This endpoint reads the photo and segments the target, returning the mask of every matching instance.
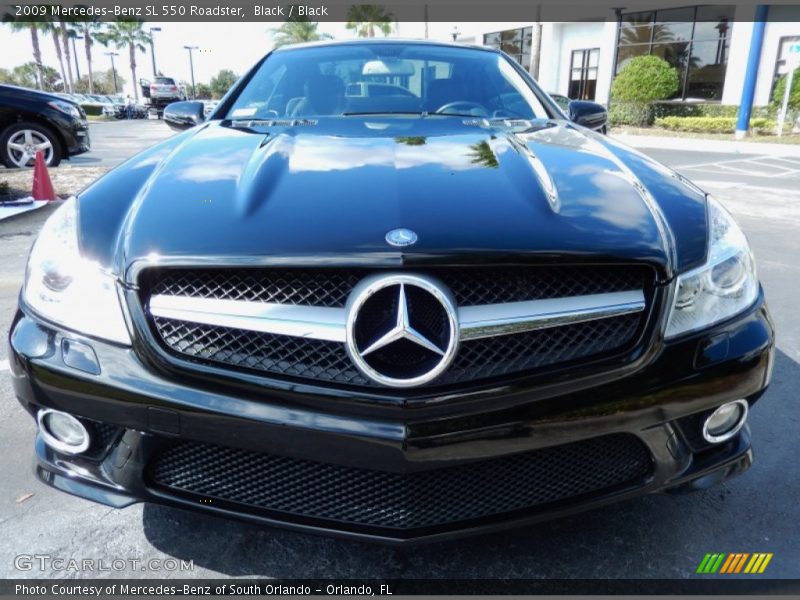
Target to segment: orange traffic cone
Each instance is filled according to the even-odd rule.
[[[45,200],[52,201],[57,199],[54,190],[44,159],[43,153],[39,149],[35,155],[35,160],[32,195],[35,200]]]

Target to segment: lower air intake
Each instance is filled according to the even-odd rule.
[[[645,445],[634,435],[614,434],[569,444],[429,471],[402,474],[354,468],[191,442],[182,442],[160,453],[151,467],[152,483],[157,487],[181,495],[216,499],[241,505],[245,512],[278,513],[277,518],[295,517],[328,520],[357,525],[404,530],[439,526],[537,508],[552,503],[605,492],[641,481],[651,473],[651,456]]]

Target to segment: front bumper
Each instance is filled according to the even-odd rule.
[[[32,415],[44,406],[112,426],[103,447],[87,458],[58,454],[36,438],[37,474],[41,480],[61,490],[113,506],[149,501],[303,530],[396,543],[428,541],[530,523],[657,491],[686,491],[703,488],[746,470],[752,461],[748,428],[727,442],[713,446],[697,440],[697,416],[725,402],[744,397],[752,405],[768,386],[773,358],[774,331],[763,297],[747,312],[712,329],[663,345],[636,371],[615,381],[561,389],[520,390],[500,387],[490,396],[449,398],[444,404],[379,406],[353,405],[331,395],[327,408],[320,408],[319,397],[283,390],[240,393],[216,380],[200,381],[160,371],[155,365],[145,364],[134,350],[100,342],[54,327],[20,311],[15,318],[10,335],[12,375],[17,398]],[[584,447],[610,436],[625,436],[647,450],[647,469],[632,478],[590,488],[569,487],[565,496],[540,496],[528,506],[434,522],[385,520],[386,506],[358,506],[358,518],[310,510],[303,513],[269,503],[274,490],[249,488],[237,496],[229,494],[230,485],[258,478],[253,465],[291,464],[280,472],[280,485],[303,469],[314,476],[297,484],[323,489],[334,478],[346,473],[350,487],[326,488],[342,494],[340,503],[321,496],[327,507],[359,505],[352,498],[398,501],[402,506],[434,510],[450,493],[430,499],[424,494],[437,493],[436,481],[453,481],[454,473],[484,468],[487,480],[513,486],[513,494],[522,493],[512,471],[507,478],[500,473],[515,457],[530,456],[562,470],[545,474],[553,488],[581,473],[576,462],[564,465],[559,449]],[[198,469],[207,468],[206,487],[166,486],[158,482],[161,456],[191,443],[206,457],[171,479],[197,482]],[[94,349],[101,371],[97,376],[65,365],[61,343],[66,339],[87,343]],[[208,465],[207,457],[224,452],[231,468],[223,472]],[[362,494],[361,487],[396,490],[395,496]],[[453,498],[466,498],[461,480],[453,484]],[[462,500],[481,504],[481,495]]]
[[[67,157],[78,155],[87,152],[91,150],[91,145],[88,121],[81,119],[74,119],[62,130],[66,144],[66,153]]]

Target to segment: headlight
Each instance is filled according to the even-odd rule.
[[[703,266],[683,274],[678,277],[675,297],[665,334],[667,338],[706,327],[730,317],[748,308],[756,299],[758,291],[755,262],[744,234],[724,207],[710,196],[708,202],[709,237],[708,260]]]
[[[79,253],[77,233],[77,202],[69,199],[51,215],[44,225],[30,253],[22,296],[27,306],[46,319],[85,334],[119,343],[129,345],[130,338],[122,311],[114,277],[102,271],[98,265],[83,258]]]
[[[47,104],[53,108],[73,117],[77,118],[81,118],[80,112],[76,106],[68,102],[60,101],[52,101]]]

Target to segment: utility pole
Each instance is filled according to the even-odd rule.
[[[193,56],[192,51],[199,48],[196,46],[187,46],[189,45],[183,47],[188,51],[189,55],[190,67],[191,78],[192,92],[192,100],[196,99],[194,74],[193,67]]]
[[[149,41],[151,49],[152,66],[153,74],[153,78],[157,77],[157,71],[155,55],[154,46],[154,38],[153,36],[154,32],[160,32],[162,28],[158,27],[150,27],[149,30]]]
[[[114,85],[114,94],[117,95],[118,93],[118,88],[116,72],[114,60],[114,57],[120,55],[115,52],[107,52],[104,54],[111,58],[112,70]]]

